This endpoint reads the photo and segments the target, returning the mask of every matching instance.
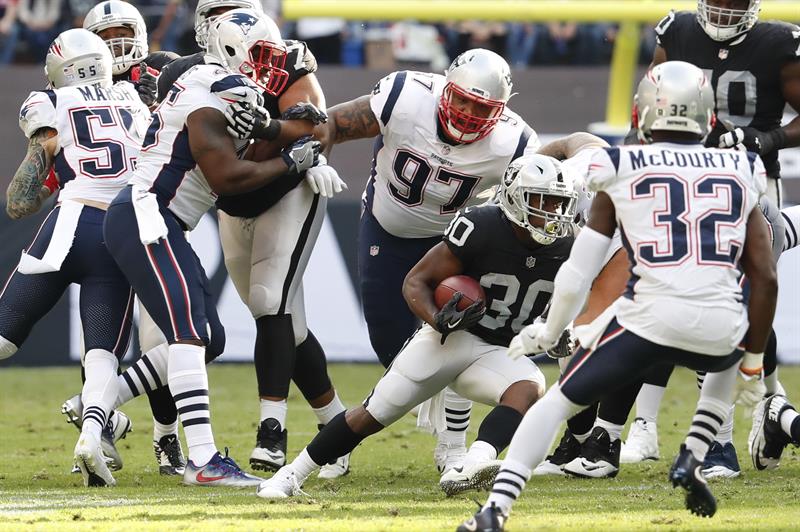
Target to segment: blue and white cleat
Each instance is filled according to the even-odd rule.
[[[116,409],[109,418],[107,424],[101,435],[101,447],[109,468],[113,471],[117,471],[123,468],[123,460],[115,445],[117,441],[125,438],[128,433],[132,431],[132,421],[122,412]],[[83,405],[80,393],[66,400],[62,405],[61,411],[67,418],[67,422],[72,423],[80,432],[82,428]],[[72,473],[79,472],[76,463],[73,467]]]
[[[729,442],[724,445],[714,440],[707,453],[703,465],[703,473],[705,478],[709,480],[714,479],[725,479],[738,477],[741,471],[735,447]]]
[[[218,451],[207,464],[197,467],[190,459],[186,464],[182,482],[188,485],[207,486],[221,486],[241,488],[255,487],[262,483],[263,479],[244,472],[228,454],[227,448],[224,459]]]
[[[87,433],[81,433],[75,448],[74,455],[75,463],[79,468],[83,476],[84,485],[88,487],[99,487],[114,486],[116,482],[107,464],[101,448],[100,440],[97,437]]]

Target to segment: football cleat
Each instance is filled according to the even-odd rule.
[[[775,394],[763,400],[756,408],[753,415],[753,425],[748,440],[748,447],[754,466],[757,470],[774,469],[779,466],[782,453],[785,447],[791,442],[791,438],[783,432],[780,422],[780,417],[785,410],[794,409],[784,395]]]
[[[114,486],[116,482],[106,462],[99,439],[95,436],[89,433],[81,433],[75,448],[74,453],[75,463],[80,469],[84,481],[84,485],[88,487],[99,487]]]
[[[504,513],[493,503],[488,508],[479,508],[475,515],[463,523],[457,528],[456,532],[502,532],[504,529],[504,522],[508,519],[508,515]]]
[[[437,470],[440,474],[444,474],[454,468],[462,466],[467,452],[466,446],[462,443],[458,443],[450,444],[438,442],[434,450],[434,460]]]
[[[257,433],[257,440],[256,445],[251,454],[249,462],[251,467],[255,470],[270,471],[277,471],[286,464],[287,438],[288,434],[286,429],[282,429],[280,422],[273,418],[267,418],[260,423]]]
[[[682,444],[679,453],[670,469],[668,477],[674,487],[681,486],[686,492],[685,504],[691,513],[704,517],[710,517],[714,515],[717,507],[715,498],[709,489],[707,482],[703,476],[702,471],[703,464]]]
[[[497,460],[491,460],[491,461],[479,463],[468,466],[463,466],[454,468],[444,473],[440,480],[439,485],[443,492],[448,496],[452,496],[471,489],[488,490],[492,488],[496,476],[500,468],[501,461]]]
[[[286,498],[298,495],[307,495],[302,490],[293,469],[290,464],[281,468],[269,479],[262,481],[257,489],[257,496],[268,499],[273,499]]]
[[[627,440],[622,445],[620,455],[620,463],[637,463],[649,460],[659,460],[660,456],[658,444],[658,440],[657,427],[656,423],[649,423],[642,418],[636,417],[630,427]]]
[[[223,486],[239,488],[256,487],[264,480],[243,471],[228,454],[227,447],[224,459],[218,451],[205,466],[198,467],[190,459],[186,464],[183,479],[184,484],[202,486]]]
[[[158,464],[160,474],[170,476],[183,475],[185,471],[186,460],[183,454],[180,441],[177,434],[169,434],[162,437],[157,441],[153,440],[153,448],[156,460]]]
[[[580,455],[564,466],[564,472],[575,476],[587,478],[614,478],[619,472],[621,442],[618,438],[612,442],[606,429],[596,426],[587,440],[583,443]]]
[[[559,444],[551,455],[547,456],[546,459],[537,466],[532,473],[534,475],[565,475],[563,470],[564,466],[580,456],[582,445],[572,434],[568,428],[564,434]]]
[[[725,443],[724,445],[714,440],[707,453],[703,465],[703,471],[704,477],[708,480],[726,478],[733,478],[738,477],[741,471],[735,448],[731,442]]]
[[[83,406],[81,397],[81,393],[74,396],[68,399],[62,404],[61,411],[67,418],[67,422],[72,423],[80,431],[82,428],[82,420]]]
[[[132,432],[132,424],[127,415],[117,409],[110,415],[106,426],[101,433],[101,447],[105,456],[110,469],[116,471],[122,469],[123,463],[122,458],[115,446],[117,441],[126,437],[127,433]],[[62,405],[61,411],[67,418],[67,422],[73,423],[80,432],[82,428],[83,405],[80,393],[66,400]],[[76,466],[74,464],[72,472],[76,472]]]

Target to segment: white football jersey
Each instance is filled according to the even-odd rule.
[[[445,82],[445,76],[411,71],[400,71],[387,76],[376,85],[370,100],[372,110],[379,123],[381,134],[376,140],[372,171],[364,195],[364,200],[382,227],[392,235],[404,238],[422,238],[442,235],[458,209],[485,201],[475,197],[500,182],[508,164],[517,157],[537,151],[540,145],[537,135],[517,114],[507,109],[489,135],[478,141],[468,144],[452,145],[442,140],[439,134],[438,105]]]
[[[22,105],[19,117],[20,127],[29,139],[41,127],[55,128],[58,133],[59,150],[55,157],[54,164],[61,188],[59,200],[80,198],[109,204],[121,189],[126,185],[134,170],[140,146],[149,122],[150,111],[141,101],[133,85],[124,81],[107,88],[93,85],[32,92]]]
[[[766,172],[758,155],[732,150],[707,149],[698,144],[657,143],[643,146],[635,145],[594,150],[587,181],[590,190],[606,192],[613,202],[622,239],[631,261],[631,277],[624,295],[617,302],[617,321],[636,334],[653,342],[695,352],[713,355],[727,355],[736,348],[747,330],[748,322],[739,281],[739,262],[745,243],[747,219],[766,189]]]
[[[259,91],[258,87],[242,75],[232,73],[219,65],[209,64],[199,64],[186,71],[173,85],[166,96],[153,113],[152,121],[143,142],[136,170],[130,182],[148,187],[190,230],[195,227],[203,215],[213,206],[217,196],[212,190],[194,159],[189,146],[189,135],[186,120],[192,112],[201,108],[210,107],[223,112],[228,104],[239,99],[248,99],[248,91]],[[250,142],[234,139],[235,148],[241,154]]]

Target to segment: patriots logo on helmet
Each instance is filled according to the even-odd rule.
[[[248,34],[253,25],[257,24],[257,19],[254,17],[245,13],[235,13],[230,17],[229,21],[240,26],[240,27],[245,35]]]

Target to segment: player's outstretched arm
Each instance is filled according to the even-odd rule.
[[[57,147],[57,133],[55,129],[46,127],[38,130],[30,138],[26,155],[17,170],[7,190],[7,203],[6,210],[9,217],[13,219],[19,219],[34,213],[40,208],[42,203],[50,194],[49,190],[44,185],[51,167]]]
[[[541,147],[537,153],[553,157],[559,160],[571,158],[583,149],[593,147],[601,148],[610,146],[607,142],[599,137],[586,132],[577,132],[567,136],[557,139]]]
[[[746,338],[748,352],[755,353],[763,353],[771,330],[777,299],[777,292],[778,288],[776,266],[775,262],[772,258],[771,240],[767,223],[760,209],[756,208],[751,211],[747,223],[747,232],[741,262],[744,271],[750,284],[751,291],[748,305],[749,329]]]
[[[441,242],[429,250],[426,254],[411,270],[405,278],[402,291],[404,297],[412,311],[418,318],[436,328],[435,317],[439,310],[435,303],[434,296],[434,291],[441,281],[454,275],[460,275],[463,271],[462,261],[449,249],[445,243]]]
[[[238,159],[233,141],[226,131],[227,121],[220,111],[210,108],[202,108],[191,113],[186,120],[189,134],[189,143],[192,156],[202,171],[213,191],[221,195],[228,195],[244,193],[258,189],[288,172],[290,167],[281,156],[262,162],[254,162]],[[317,163],[317,154],[310,153],[301,161],[305,167],[294,167],[298,171],[305,170]]]
[[[329,152],[332,145],[352,140],[376,137],[380,132],[379,122],[370,106],[370,95],[365,95],[350,101],[339,104],[328,110],[328,122],[319,126],[315,129],[315,134]]]

